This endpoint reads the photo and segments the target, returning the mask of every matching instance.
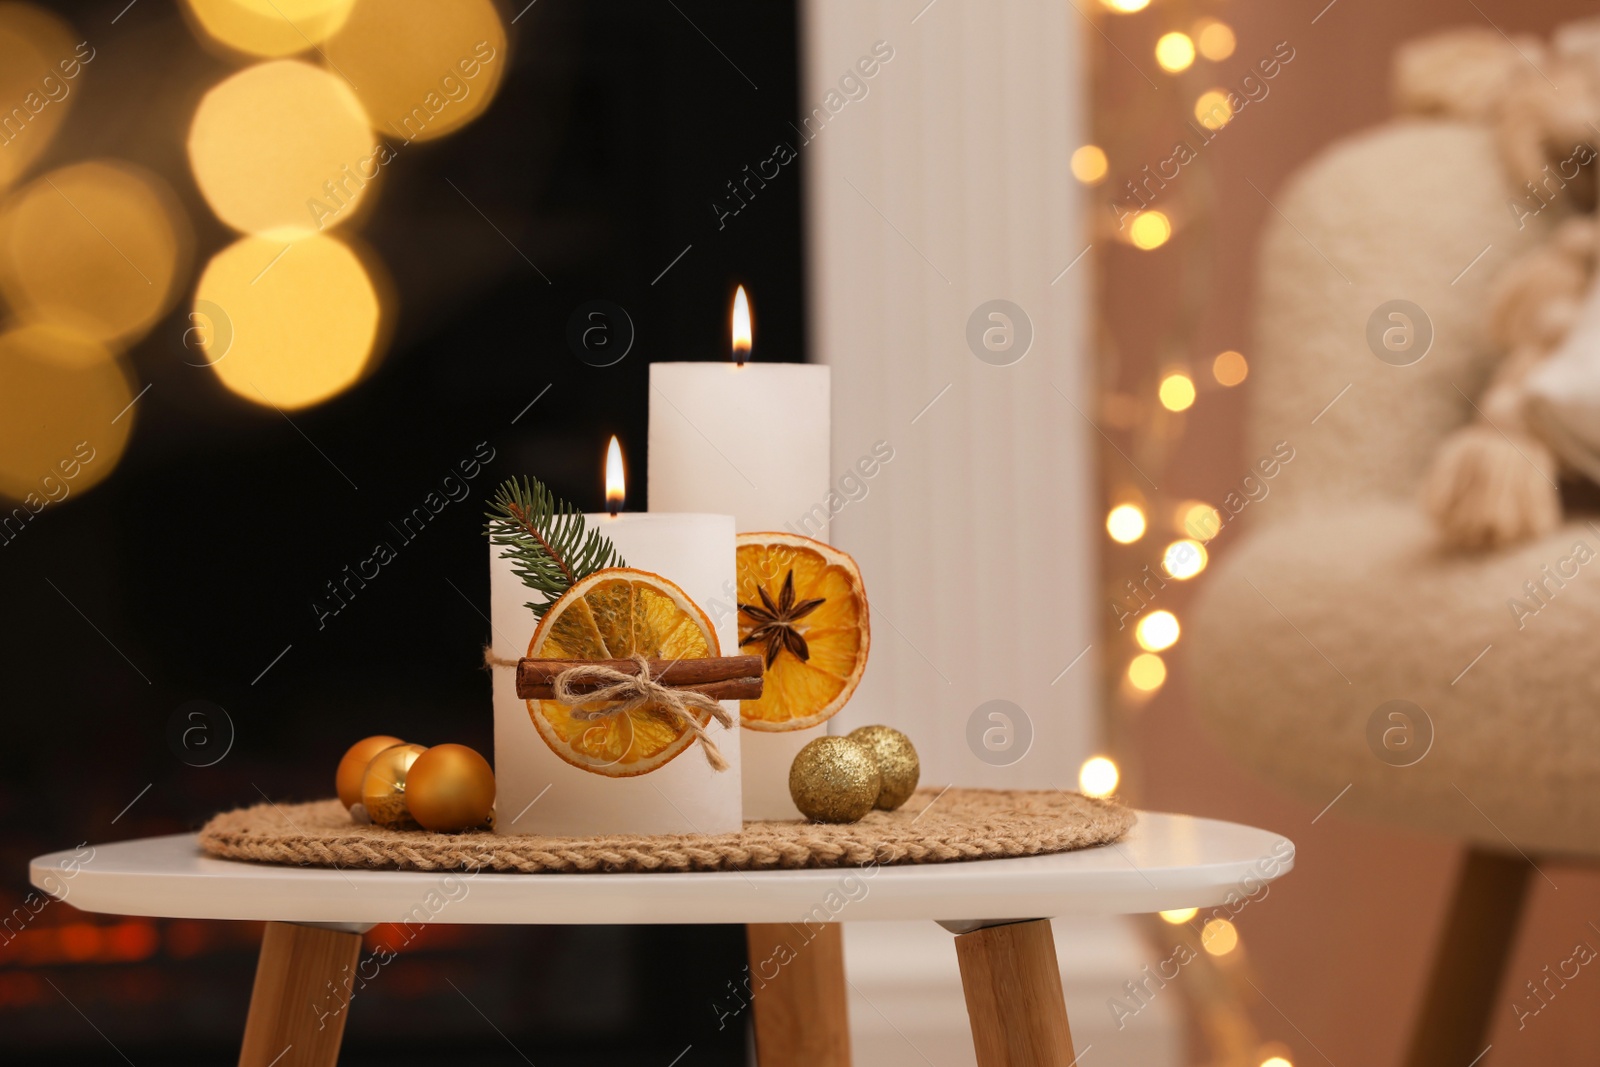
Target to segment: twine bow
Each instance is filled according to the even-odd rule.
[[[556,675],[551,682],[555,700],[572,709],[574,719],[591,722],[630,712],[646,705],[652,705],[654,710],[677,718],[700,742],[709,765],[718,772],[728,769],[729,764],[694,712],[705,711],[726,729],[733,728],[732,718],[719,702],[695,690],[675,688],[658,682],[651,677],[647,658],[636,653],[628,658],[637,664],[640,673],[634,675],[599,664],[580,662]],[[485,648],[485,661],[492,666],[516,666],[517,661],[502,659]],[[597,687],[577,691],[575,687],[584,683],[599,683]],[[597,708],[580,707],[591,702],[607,705]]]

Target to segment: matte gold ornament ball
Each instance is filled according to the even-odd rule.
[[[492,769],[483,756],[470,747],[457,744],[441,744],[432,747],[415,759],[406,777],[404,792],[405,804],[413,819],[425,829],[437,832],[452,832],[487,826],[495,801],[495,781]]]
[[[881,779],[876,761],[866,746],[847,737],[825,736],[809,742],[796,756],[790,768],[789,787],[793,802],[807,818],[817,822],[844,823],[857,821],[871,811],[880,793]]]
[[[347,810],[362,800],[362,787],[368,765],[375,756],[384,749],[405,743],[402,739],[386,735],[375,735],[363,739],[350,746],[339,762],[336,773],[336,793]]]
[[[374,824],[391,829],[413,828],[415,824],[407,809],[405,795],[410,768],[427,749],[423,746],[414,744],[400,744],[382,750],[370,762],[363,779],[361,800]]]
[[[883,725],[868,725],[852,731],[847,737],[865,746],[871,753],[877,764],[881,779],[880,791],[874,806],[881,810],[893,810],[904,804],[916,789],[920,776],[920,763],[918,755],[909,738],[901,732]]]

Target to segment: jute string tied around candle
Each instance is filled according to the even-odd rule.
[[[728,769],[729,764],[703,726],[696,711],[705,711],[726,729],[733,728],[732,718],[719,702],[695,690],[675,688],[655,681],[651,675],[647,658],[637,653],[628,657],[639,667],[637,676],[600,664],[580,662],[556,675],[552,681],[554,699],[570,708],[574,719],[592,722],[627,713],[649,704],[655,710],[675,717],[699,740],[709,765],[718,772]],[[485,664],[492,667],[517,667],[518,661],[498,657],[485,647]],[[574,687],[586,684],[599,683],[580,692]],[[589,704],[605,705],[598,707],[583,707]]]

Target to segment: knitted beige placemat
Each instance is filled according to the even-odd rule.
[[[707,871],[936,863],[1056,853],[1113,842],[1124,836],[1135,820],[1134,811],[1116,803],[1058,791],[949,790],[920,789],[903,807],[893,812],[874,811],[858,823],[831,825],[792,821],[751,821],[740,832],[716,835],[557,837],[476,832],[453,835],[355,825],[337,799],[294,805],[265,804],[217,815],[200,831],[199,840],[205,851],[223,858],[284,864],[426,871],[456,869],[530,873]]]

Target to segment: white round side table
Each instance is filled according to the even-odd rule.
[[[264,865],[213,858],[201,851],[194,835],[174,835],[99,845],[37,857],[29,867],[32,884],[86,911],[152,917],[267,921],[239,1062],[242,1067],[331,1067],[337,1060],[351,984],[362,973],[361,934],[378,923],[601,924],[746,923],[751,972],[762,982],[752,998],[761,1067],[845,1067],[850,1063],[840,922],[926,919],[953,933],[979,1067],[1069,1067],[1075,1060],[1049,921],[1052,916],[1142,913],[1223,903],[1230,894],[1248,894],[1293,868],[1293,844],[1281,836],[1242,825],[1180,815],[1142,813],[1123,842],[1055,855],[942,864],[744,872],[628,874],[527,874],[387,871]]]

